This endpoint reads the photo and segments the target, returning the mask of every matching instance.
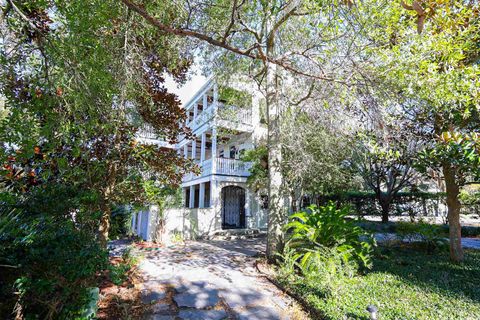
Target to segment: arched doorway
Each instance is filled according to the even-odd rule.
[[[245,191],[243,188],[236,186],[229,186],[222,188],[222,229],[232,229],[245,228]]]

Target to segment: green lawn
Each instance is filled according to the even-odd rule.
[[[408,248],[380,248],[375,256],[373,269],[364,275],[349,279],[342,279],[335,283],[335,289],[326,294],[320,285],[306,283],[302,281],[283,283],[291,290],[302,296],[313,307],[319,310],[324,314],[326,319],[368,319],[368,314],[365,310],[368,304],[375,304],[380,312],[379,319],[480,319],[480,251],[467,251],[465,264],[459,265],[452,264],[448,260],[448,253],[438,253],[431,255]]]

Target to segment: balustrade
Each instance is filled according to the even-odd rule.
[[[188,174],[183,177],[183,182],[187,181],[192,180],[196,178],[206,176],[212,174],[219,174],[226,175],[239,176],[246,177],[250,175],[249,169],[250,169],[252,164],[250,162],[246,162],[239,160],[235,159],[221,158],[216,158],[216,168],[214,173],[212,167],[212,159],[206,160],[199,164],[202,172],[198,175],[191,173]]]
[[[219,119],[231,122],[233,124],[248,125],[252,125],[252,112],[251,108],[242,108],[234,106],[229,106],[219,103],[218,102],[217,115]],[[212,120],[215,114],[215,104],[212,104],[206,109],[199,113],[196,118],[195,118],[187,124],[191,130],[195,130],[200,127],[207,122]]]

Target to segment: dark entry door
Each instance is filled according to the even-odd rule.
[[[222,189],[222,228],[226,229],[245,228],[245,191],[243,188],[236,186],[229,186]]]

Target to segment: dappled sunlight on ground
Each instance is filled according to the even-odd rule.
[[[181,245],[167,247],[145,253],[139,269],[144,279],[142,292],[144,296],[156,297],[152,300],[151,319],[167,319],[177,317],[184,319],[308,319],[292,299],[284,294],[264,278],[260,276],[254,266],[255,259],[265,251],[265,239],[246,239],[244,240],[215,240],[199,242],[192,241]]]

